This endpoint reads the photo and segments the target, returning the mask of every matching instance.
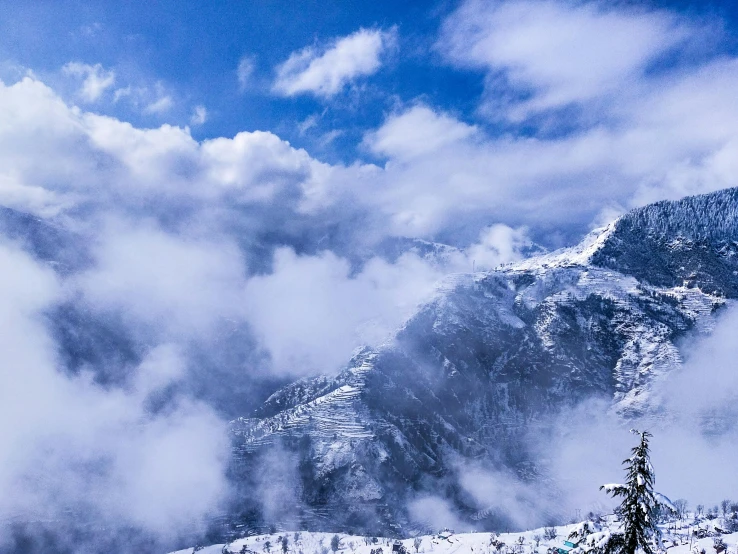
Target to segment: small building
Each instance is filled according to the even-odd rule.
[[[567,540],[564,541],[564,546],[562,547],[558,547],[556,550],[557,554],[569,554],[570,551],[574,548],[576,548],[577,544]]]

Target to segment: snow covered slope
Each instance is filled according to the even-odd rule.
[[[608,226],[587,236],[580,245],[483,273],[452,276],[438,287],[438,292],[381,348],[360,350],[340,374],[299,381],[275,393],[253,417],[234,420],[234,478],[245,483],[269,450],[278,449],[299,468],[290,520],[303,528],[355,529],[372,533],[408,531],[414,527],[406,508],[409,498],[442,490],[462,513],[482,527],[505,526],[505,517],[462,495],[456,485],[458,460],[472,460],[534,479],[539,470],[535,456],[526,450],[521,437],[555,413],[592,396],[611,399],[614,412],[624,417],[659,409],[658,386],[682,362],[677,342],[688,333],[710,333],[716,311],[738,296],[738,188],[675,202],[663,202],[630,212]],[[273,523],[249,499],[246,485],[233,524],[256,528]]]
[[[370,537],[338,534],[337,554],[378,554],[391,554],[395,545],[401,545],[407,553],[428,554],[499,554],[503,553],[526,554],[547,554],[551,549],[562,547],[571,533],[582,529],[584,522],[561,526],[535,529],[517,533],[456,533],[448,531],[401,540],[382,537]],[[199,549],[189,548],[170,554],[220,554],[283,553],[283,539],[287,539],[287,552],[301,552],[305,554],[321,554],[329,551],[334,535],[330,533],[300,532],[282,532],[243,538],[227,544],[216,544]],[[663,545],[668,554],[689,554],[693,552],[714,552],[715,540],[720,538],[729,551],[735,552],[738,545],[738,533],[723,533],[718,530],[720,525],[726,527],[722,521],[691,518],[660,525]],[[596,523],[587,522],[589,526],[614,531],[619,530],[619,523],[610,515]]]

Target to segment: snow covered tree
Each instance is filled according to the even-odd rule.
[[[650,462],[649,439],[652,435],[646,431],[645,432],[632,431],[640,436],[639,444],[631,449],[632,456],[622,462],[626,469],[626,484],[606,484],[600,488],[615,497],[623,497],[618,513],[622,519],[623,531],[619,536],[613,533],[604,550],[609,554],[634,554],[640,549],[646,554],[655,554],[651,545],[651,540],[659,536],[656,518],[659,504],[672,508],[667,498],[660,502],[653,488],[655,479],[653,467]]]
[[[676,514],[679,519],[683,519],[687,516],[688,502],[686,499],[676,499],[673,503],[676,510]]]

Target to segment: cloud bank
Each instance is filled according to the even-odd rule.
[[[65,295],[64,287],[52,270],[38,263],[13,244],[0,244],[3,293],[0,303],[0,317],[4,323],[2,337],[4,355],[0,379],[0,397],[5,411],[0,436],[4,446],[0,459],[0,484],[4,492],[0,505],[0,521],[51,521],[63,528],[91,518],[104,527],[118,529],[128,526],[155,537],[173,537],[199,523],[204,525],[203,517],[217,508],[226,490],[225,469],[229,447],[225,426],[209,406],[187,397],[175,398],[163,412],[152,411],[149,404],[156,395],[183,377],[183,360],[176,346],[164,343],[151,350],[137,368],[132,368],[130,385],[122,389],[107,390],[93,382],[91,374],[83,373],[71,378],[61,372],[55,341],[44,322],[44,312]],[[14,534],[4,527],[0,548],[13,548]],[[77,549],[96,548],[81,541]]]

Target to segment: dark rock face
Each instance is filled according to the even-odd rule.
[[[283,458],[293,460],[295,480],[289,516],[266,512],[248,498],[260,488],[243,485],[235,519],[245,525],[274,524],[369,533],[404,533],[416,528],[407,511],[408,500],[426,494],[443,495],[474,526],[492,528],[506,526],[504,514],[491,513],[465,494],[456,481],[459,459],[510,469],[525,480],[540,477],[535,453],[529,450],[523,437],[550,415],[590,397],[609,398],[615,411],[624,417],[657,408],[658,391],[653,384],[682,363],[676,342],[688,332],[709,332],[714,312],[738,292],[738,188],[675,202],[662,202],[628,213],[599,234],[591,235],[579,246],[483,274],[454,276],[382,347],[360,351],[339,376],[300,381],[275,393],[254,418],[234,420],[234,480],[244,483],[255,466],[276,447]]]

